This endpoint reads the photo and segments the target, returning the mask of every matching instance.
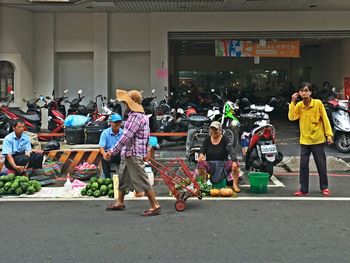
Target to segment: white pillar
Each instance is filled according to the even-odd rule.
[[[94,93],[94,97],[101,94],[104,96],[108,97],[108,14],[104,13],[95,13],[94,16]]]
[[[55,39],[54,35],[55,29],[55,18],[54,14],[50,13],[39,13],[35,14],[34,27],[34,88],[37,92],[37,96],[42,95],[51,97],[55,86]],[[47,128],[48,121],[47,120],[47,110],[43,108],[42,113],[42,128]],[[56,89],[56,97],[64,94],[57,94],[58,91]]]

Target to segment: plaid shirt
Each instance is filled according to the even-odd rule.
[[[116,155],[121,151],[121,158],[133,156],[146,157],[147,155],[147,149],[149,134],[150,133],[149,126],[149,120],[147,116],[143,113],[137,112],[130,112],[127,120],[125,123],[123,133],[120,139],[115,146],[111,149],[112,155]]]

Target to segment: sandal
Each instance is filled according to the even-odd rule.
[[[241,192],[240,188],[237,186],[233,186],[233,188],[234,192],[239,193]]]
[[[307,195],[308,194],[299,190],[295,192],[294,195],[295,196],[299,197]]]
[[[324,189],[321,191],[322,195],[328,197],[326,196],[330,196],[330,192],[328,188],[326,189]]]
[[[145,213],[141,214],[141,216],[146,216],[144,217],[149,216],[154,216],[159,215],[161,211],[161,207],[159,207],[155,209],[150,210],[152,209],[149,209],[143,212]]]
[[[126,206],[124,205],[114,205],[114,203],[112,203],[108,205],[107,204],[106,211],[121,211],[125,210]]]

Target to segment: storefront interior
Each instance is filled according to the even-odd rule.
[[[220,91],[226,94],[227,99],[235,100],[247,96],[253,103],[265,103],[272,97],[281,97],[289,100],[290,96],[298,87],[299,83],[306,81],[310,82],[315,86],[314,96],[320,98],[325,95],[322,89],[323,82],[328,81],[337,88],[340,86],[339,68],[341,39],[300,39],[300,57],[295,58],[271,57],[261,57],[258,62],[252,57],[215,57],[215,40],[210,40],[169,40],[169,83],[170,91],[177,96],[187,96],[194,101],[211,96],[212,90]]]

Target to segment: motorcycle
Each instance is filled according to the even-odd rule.
[[[71,101],[70,101],[66,99],[65,102],[70,104],[69,105],[68,114],[66,115],[73,115],[71,114],[82,115],[87,116],[88,115],[88,111],[86,107],[86,106],[80,104],[82,100],[83,100],[85,96],[81,96],[82,92],[82,90],[79,90],[78,93],[78,98],[76,98]]]
[[[66,109],[62,102],[69,97],[64,96],[68,91],[68,89],[66,89],[63,96],[59,97],[55,97],[55,91],[52,92],[52,99],[50,96],[46,96],[46,100],[47,99],[51,101],[47,104],[48,114],[48,128],[51,133],[58,133],[63,132],[64,126],[64,120],[66,116]]]
[[[239,104],[238,106],[239,101],[233,102],[229,100],[224,101],[223,94],[220,90],[221,95],[216,94],[214,89],[212,89],[212,94],[224,105],[220,112],[219,102],[214,102],[212,108],[208,110],[207,115],[208,118],[213,121],[217,121],[221,122],[223,129],[223,134],[227,135],[234,148],[237,145],[240,127],[240,122],[236,117],[239,113]]]
[[[175,112],[175,108],[168,114],[163,115],[163,116],[160,122],[160,126],[158,132],[187,132],[187,126],[188,126],[186,121],[187,117],[183,109],[182,108],[178,108]],[[164,139],[164,140],[172,142],[184,141],[187,138],[183,136],[165,136],[158,140],[160,140],[160,141]]]
[[[270,124],[269,116],[268,113],[272,112],[274,108],[273,106],[276,102],[276,98],[272,98],[268,104],[264,105],[260,105],[250,104],[249,100],[243,97],[242,102],[247,104],[250,110],[249,112],[240,115],[241,122],[246,133],[249,133],[248,138],[248,148],[244,157],[246,170],[250,170],[252,169],[268,173],[272,176],[274,167],[275,166],[282,161],[283,157],[282,153],[278,151],[275,141],[275,130],[274,126]]]
[[[326,111],[331,124],[333,128],[334,142],[337,149],[341,152],[345,153],[350,152],[350,116],[349,101],[346,102],[340,101],[336,98],[339,97],[335,95],[330,97],[326,105]],[[333,91],[335,94],[335,87]]]
[[[209,127],[211,120],[205,116],[193,114],[193,115],[189,116],[187,120],[188,124],[188,130],[186,140],[186,156],[187,160],[191,163],[196,163],[198,159],[200,149],[203,143],[204,139],[208,136],[209,136]]]
[[[8,120],[8,124],[7,124],[5,129],[9,130],[10,133],[12,130],[12,121],[18,119],[22,119],[25,123],[26,128],[29,132],[33,132],[36,133],[40,131],[41,127],[41,115],[35,110],[29,114],[23,111],[18,107],[9,107],[9,104],[14,93],[12,90],[9,95],[8,101],[0,107],[0,112],[1,112],[6,115],[7,118],[4,119]]]
[[[90,119],[93,121],[102,122],[100,121],[105,121],[108,119],[109,115],[99,113],[98,106],[98,98],[100,98],[102,103],[102,110],[105,106],[104,100],[108,99],[107,98],[102,96],[103,95],[98,95],[95,97],[95,101],[90,100],[90,101],[86,106],[86,108],[88,112],[88,116],[92,118]]]
[[[156,108],[157,102],[155,101],[156,97],[157,96],[154,96],[155,91],[153,88],[151,96],[147,97],[144,97],[141,104],[143,107],[145,111],[145,114],[149,116],[149,124],[150,130],[151,132],[155,132],[157,130],[158,126],[157,127],[156,112]]]

